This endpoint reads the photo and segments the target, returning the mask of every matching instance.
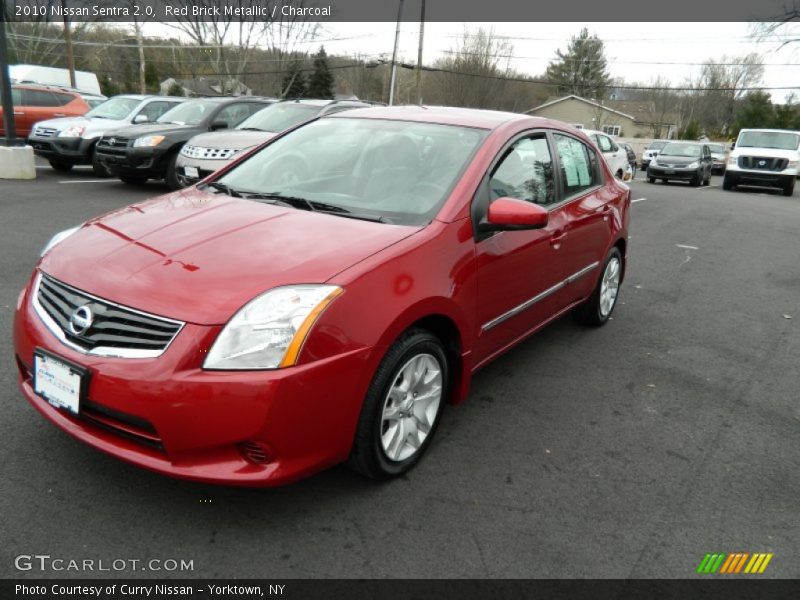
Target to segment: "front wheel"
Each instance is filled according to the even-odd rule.
[[[440,339],[423,329],[410,329],[391,346],[376,372],[363,405],[353,447],[348,463],[351,468],[368,477],[376,479],[385,479],[398,476],[406,472],[416,464],[427,449],[438,425],[449,386],[449,367],[446,353]]]
[[[727,191],[732,190],[735,186],[735,182],[733,178],[729,173],[725,173],[723,177],[722,188]]]
[[[648,182],[652,184],[654,184],[656,182],[656,178],[651,176],[648,177]]]
[[[783,187],[783,195],[786,196],[792,196],[794,191],[795,181],[794,177],[792,180]]]
[[[164,175],[164,179],[167,186],[172,192],[183,188],[185,185],[178,176],[176,164],[178,154],[177,152],[173,152],[167,161],[165,174]]]
[[[49,163],[54,170],[61,172],[67,172],[71,171],[74,165],[71,163],[65,161],[54,159],[50,159]]]
[[[596,327],[605,324],[610,317],[616,304],[622,276],[622,257],[618,247],[613,247],[606,258],[601,276],[593,293],[586,301],[575,309],[574,314],[575,318],[583,324]]]

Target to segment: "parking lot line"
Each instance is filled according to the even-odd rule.
[[[106,179],[94,179],[92,180],[61,180],[57,183],[64,184],[70,184],[91,183],[106,183],[110,182]]]
[[[639,198],[631,200],[631,203],[635,203],[640,202],[647,200],[646,196],[641,198]]]

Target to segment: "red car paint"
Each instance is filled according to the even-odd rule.
[[[217,195],[191,188],[126,208],[93,220],[44,256],[36,270],[99,297],[154,314],[187,322],[160,358],[106,358],[87,355],[62,344],[45,326],[30,302],[36,273],[20,297],[15,319],[14,338],[22,393],[47,418],[76,437],[112,455],[162,473],[200,481],[259,486],[281,485],[345,460],[349,455],[366,390],[386,350],[408,327],[420,323],[447,339],[455,357],[451,403],[466,399],[471,373],[589,297],[598,281],[601,263],[615,244],[625,257],[630,194],[627,186],[616,181],[602,159],[603,185],[549,209],[548,225],[536,230],[502,232],[477,241],[470,210],[477,190],[496,157],[513,137],[531,130],[563,131],[593,146],[585,135],[559,122],[519,115],[458,109],[380,108],[347,112],[346,118],[375,118],[460,125],[491,130],[435,217],[427,226],[416,227],[359,221]],[[259,294],[276,286],[299,283],[332,283],[344,289],[315,322],[295,366],[267,371],[207,371],[201,366],[218,333],[238,309]],[[91,377],[87,398],[96,409],[79,418],[55,408],[32,392],[31,367],[36,346],[88,369]],[[487,330],[484,325],[566,279],[570,282],[529,308]],[[243,442],[256,442],[269,459],[253,463],[242,449]],[[139,443],[149,436],[161,444],[156,450]],[[137,426],[135,418],[153,425],[150,431]],[[132,416],[135,422],[114,419],[117,414]]]

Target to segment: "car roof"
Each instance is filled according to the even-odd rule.
[[[453,125],[493,130],[506,123],[517,120],[527,120],[531,122],[533,127],[540,126],[566,129],[570,127],[561,122],[539,117],[507,112],[478,109],[471,109],[455,107],[401,106],[392,107],[367,107],[330,115],[324,118],[350,118],[355,117]]]
[[[700,141],[694,140],[670,140],[666,143],[670,144],[675,143],[694,145],[705,145],[713,142]]]
[[[222,104],[227,103],[246,101],[247,102],[277,102],[277,99],[268,97],[256,96],[196,96],[198,97],[184,98],[186,100],[199,100],[210,101]]]
[[[12,84],[12,88],[22,89],[54,91],[71,94],[80,97],[81,93],[73,89],[55,85],[40,84],[32,82],[27,83],[18,83]]]
[[[743,132],[748,132],[755,131],[759,132],[776,133],[792,133],[796,134],[800,133],[800,130],[781,129],[759,128],[749,128],[745,129],[741,129],[740,134]]]

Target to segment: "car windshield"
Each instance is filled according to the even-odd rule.
[[[306,104],[286,103],[277,103],[259,111],[242,122],[237,128],[243,130],[258,130],[276,133],[282,131],[313,117],[320,112],[321,107]]]
[[[725,146],[722,144],[711,143],[713,144],[708,144],[711,153],[724,154],[725,152]]]
[[[316,120],[276,140],[229,171],[208,186],[223,192],[265,202],[293,206],[300,209],[321,211],[339,216],[406,225],[423,225],[435,216],[473,154],[488,134],[485,130],[457,126],[372,119],[338,118]]]
[[[661,150],[668,143],[666,142],[652,142],[648,148],[648,150]]]
[[[702,149],[699,145],[686,143],[670,143],[665,145],[661,151],[659,156],[694,157],[698,157],[702,155]]]
[[[740,133],[736,147],[753,147],[792,150],[797,150],[800,142],[800,134],[792,132],[747,131]]]
[[[183,125],[193,125],[200,122],[219,105],[216,102],[205,100],[197,100],[183,103],[171,109],[158,118],[156,122],[163,123],[173,123]]]
[[[133,98],[116,97],[107,100],[86,113],[85,117],[91,117],[118,120],[122,120],[129,116],[134,109],[140,104],[141,100]]]

